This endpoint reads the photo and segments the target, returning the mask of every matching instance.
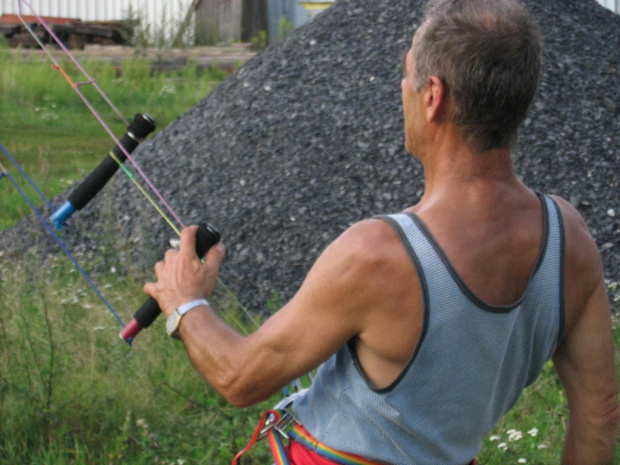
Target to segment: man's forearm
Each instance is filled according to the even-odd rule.
[[[569,422],[569,426],[566,435],[562,459],[562,465],[613,465],[614,455],[618,431],[618,413],[617,408],[609,414],[603,423],[596,425],[590,424],[576,427],[573,422]]]
[[[248,402],[238,398],[238,386],[244,370],[245,348],[246,343],[245,339],[222,321],[210,307],[202,306],[191,311],[186,314],[180,324],[179,333],[184,343],[192,364],[202,377],[231,403],[235,405],[245,404]]]

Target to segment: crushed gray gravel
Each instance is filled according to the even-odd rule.
[[[321,250],[351,224],[374,214],[399,211],[417,202],[424,191],[421,165],[404,151],[400,95],[401,59],[422,16],[423,0],[368,1],[364,0],[338,0],[332,7],[288,39],[252,58],[201,102],[134,152],[135,159],[187,224],[206,220],[218,226],[228,247],[228,256],[222,271],[222,280],[253,311],[263,311],[275,291],[285,300],[292,296]],[[608,280],[620,281],[620,174],[620,17],[590,0],[526,0],[545,36],[544,72],[540,89],[522,130],[515,156],[517,171],[532,188],[565,197],[583,214],[601,251]],[[117,175],[111,185],[82,211],[74,215],[61,237],[76,251],[90,258],[112,249],[118,264],[150,266],[161,257],[164,239],[173,236],[172,231],[140,195],[125,175]],[[41,229],[31,216],[0,236],[0,250],[6,256],[20,252],[31,229]],[[53,200],[59,206],[67,195]],[[120,247],[122,237],[130,246]],[[46,250],[57,248],[51,241]]]

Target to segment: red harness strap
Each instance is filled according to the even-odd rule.
[[[245,448],[234,457],[231,465],[241,465],[241,456],[247,452],[255,443],[258,440],[266,436],[268,439],[274,460],[276,465],[290,465],[286,449],[279,435],[279,430],[273,426],[278,425],[280,421],[287,415],[285,411],[275,409],[264,412],[252,437]],[[272,426],[265,430],[266,423],[268,423]]]
[[[289,457],[291,461],[291,465],[382,465],[378,462],[372,461],[358,455],[339,451],[328,446],[318,441],[300,424],[296,422],[289,434],[290,442],[288,447]]]
[[[335,450],[317,440],[300,424],[296,422],[289,434],[290,438],[290,442],[287,450],[289,455],[290,465],[382,465],[378,462],[372,461],[360,456]],[[467,465],[476,465],[475,459]]]
[[[382,465],[378,462],[375,462],[354,454],[339,451],[319,442],[299,423],[295,423],[288,435],[290,439],[288,447],[284,446],[280,436],[282,427],[289,423],[292,419],[286,411],[274,409],[265,412],[262,416],[258,426],[248,444],[233,460],[232,465],[241,465],[241,456],[253,446],[255,442],[263,437],[267,437],[274,459],[275,465]],[[475,459],[467,465],[476,465]]]

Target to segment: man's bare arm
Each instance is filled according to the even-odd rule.
[[[589,302],[580,320],[566,338],[554,357],[555,366],[566,391],[570,414],[562,461],[563,465],[584,464],[612,464],[618,429],[619,416],[616,379],[613,360],[613,344],[610,325],[610,313],[604,283],[602,281]]]
[[[567,246],[566,265],[566,289],[567,329],[563,342],[554,355],[555,366],[566,391],[570,415],[562,459],[563,465],[584,464],[595,465],[612,464],[615,446],[617,439],[619,415],[617,381],[614,366],[614,349],[611,328],[611,316],[600,256],[583,220],[573,208],[558,198],[565,220]]]
[[[367,243],[368,222],[353,226],[331,245],[318,259],[295,297],[284,307],[269,319],[254,333],[245,338],[225,324],[212,309],[206,306],[197,307],[183,317],[179,332],[194,366],[207,381],[233,405],[245,406],[267,398],[289,382],[316,367],[363,329],[367,309],[376,308],[377,300],[385,294],[377,290],[382,284],[372,279],[373,263],[366,253],[373,250]],[[200,265],[192,251],[195,232],[190,229],[183,231],[181,238],[181,251],[167,251],[165,261],[156,265],[157,283],[145,284],[145,292],[158,300],[166,316],[182,303],[206,296],[211,292],[222,255],[221,249],[215,248],[210,251],[204,264]],[[188,273],[181,273],[179,269],[188,269]]]

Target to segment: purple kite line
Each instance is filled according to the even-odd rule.
[[[136,162],[133,158],[121,144],[114,134],[102,118],[78,88],[78,83],[71,86],[80,97],[87,107],[121,150],[160,201],[181,227],[182,229],[184,225],[180,218]],[[20,20],[25,23],[22,17],[22,13],[21,4],[24,3],[30,10],[32,14],[45,29],[59,46],[88,80],[88,84],[92,84],[104,99],[127,125],[127,121],[116,108],[107,96],[92,77],[88,74],[73,55],[53,32],[46,23],[26,0],[18,0]],[[44,50],[46,49],[40,44]]]
[[[32,15],[36,17],[39,22],[76,66],[97,90],[102,97],[127,126],[129,124],[123,115],[98,85],[95,79],[91,78],[89,75],[73,55],[60,40],[46,23],[26,0],[18,0],[18,8],[20,20],[22,16],[22,1],[29,8]]]

